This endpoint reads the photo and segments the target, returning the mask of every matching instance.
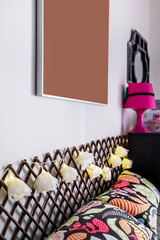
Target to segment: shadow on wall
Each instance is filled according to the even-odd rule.
[[[32,4],[31,22],[32,26],[31,27],[31,58],[31,95],[35,95],[37,90],[36,89],[36,85],[37,73],[36,68],[37,70],[37,48],[36,44],[37,40],[36,32],[37,18],[37,9],[36,11],[37,5],[37,1],[35,0],[33,0],[31,4]]]
[[[125,99],[126,91],[125,91],[126,89],[124,85],[122,83],[121,88],[121,113],[122,119],[121,117],[122,121],[121,132],[123,134],[129,133],[127,132],[129,131],[135,126],[136,122],[136,112],[135,114],[134,110],[130,109],[124,109],[123,106]]]

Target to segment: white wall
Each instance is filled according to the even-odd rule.
[[[160,1],[158,0],[154,0],[150,1],[150,16],[149,35],[149,45],[150,63],[150,71],[151,69],[150,77],[151,81],[153,84],[153,86],[155,94],[156,99],[160,99],[160,26],[159,28],[160,20]]]
[[[104,106],[52,99],[35,96],[34,92],[35,86],[35,0],[0,0],[0,87],[1,91],[0,98],[0,108],[1,112],[0,123],[0,168],[5,165],[25,158],[29,159],[37,154],[41,158],[43,153],[48,151],[52,153],[57,148],[76,145],[92,140],[109,136],[115,136],[125,131],[133,118],[133,114],[128,114],[132,111],[127,110],[122,111],[121,104],[121,98],[122,86],[126,85],[127,47],[127,42],[130,36],[130,32],[132,28],[137,29],[147,40],[149,34],[148,30],[149,14],[149,0],[110,0],[110,22],[109,45],[109,78],[108,105]]]

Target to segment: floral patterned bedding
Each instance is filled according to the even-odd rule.
[[[159,192],[149,181],[136,174],[129,171],[125,171],[119,176],[115,185],[108,191],[102,194],[92,201],[78,210],[72,217],[55,232],[49,236],[46,240],[81,240],[83,239],[88,240],[123,240],[152,240],[157,239],[156,229],[157,219],[157,209],[159,202]]]
[[[58,231],[49,236],[46,240],[64,240],[62,239],[71,240],[79,240],[83,239],[90,240],[121,240],[119,239],[128,240],[142,240],[142,239],[146,240],[155,238],[155,234],[148,228],[143,224],[135,218],[124,211],[116,207],[109,204],[94,200],[80,209],[63,225],[58,229]]]
[[[118,207],[125,211],[136,218],[156,233],[157,231],[157,210],[159,203],[159,193],[157,189],[147,180],[139,175],[136,174],[129,171],[124,171],[118,178],[118,180],[116,184],[108,191],[104,193],[97,197],[97,199],[110,204]]]

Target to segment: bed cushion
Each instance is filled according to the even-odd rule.
[[[62,239],[71,240],[79,240],[83,239],[90,240],[101,240],[105,239],[110,240],[125,239],[127,240],[132,239],[143,239],[147,240],[155,238],[155,234],[148,228],[146,227],[139,221],[135,218],[124,211],[116,207],[109,204],[103,203],[100,201],[93,201],[80,209],[64,224],[58,229],[58,231],[50,235],[46,240],[64,240]]]
[[[125,176],[123,175],[133,176],[139,179],[141,185],[143,185],[149,189],[153,192],[157,199],[157,207],[160,201],[160,194],[158,190],[151,182],[139,175],[130,171],[126,170],[124,171],[123,171],[119,177],[119,181],[120,179],[123,180],[121,179]],[[132,180],[129,181],[132,182]]]
[[[118,180],[114,186],[108,191],[104,193],[97,197],[97,199],[102,201],[103,202],[116,206],[125,211],[136,218],[156,233],[157,231],[157,208],[159,204],[159,193],[158,191],[153,184],[152,184],[147,180],[139,175],[129,171],[124,171],[118,178]]]

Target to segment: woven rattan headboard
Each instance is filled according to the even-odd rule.
[[[0,188],[4,187],[5,196],[1,205],[0,206],[0,239],[5,240],[30,240],[43,239],[60,226],[64,222],[83,204],[90,201],[90,199],[100,194],[110,187],[110,185],[114,183],[121,170],[120,166],[112,170],[112,182],[105,182],[102,177],[97,178],[91,181],[89,177],[84,178],[85,171],[78,169],[74,161],[73,156],[77,155],[78,150],[92,152],[95,157],[95,163],[102,168],[110,149],[114,150],[117,144],[127,147],[127,140],[125,136],[119,136],[115,138],[113,137],[95,141],[80,146],[79,149],[75,147],[71,149],[68,148],[64,151],[56,150],[53,157],[48,152],[45,156],[43,162],[46,162],[45,166],[45,170],[52,172],[54,168],[60,181],[58,187],[55,191],[48,192],[46,195],[42,194],[36,195],[33,189],[32,195],[16,202],[12,199],[8,199],[7,194],[7,187],[4,182],[7,172],[6,173],[0,183]],[[19,178],[26,182],[31,188],[38,174],[36,167],[35,169],[35,165],[24,160],[18,165],[9,165],[9,169]],[[76,168],[79,174],[77,180],[68,184],[61,180],[61,175],[59,170],[55,165],[53,160],[64,157],[67,163],[67,164]],[[35,162],[40,162],[37,156],[34,159]]]

